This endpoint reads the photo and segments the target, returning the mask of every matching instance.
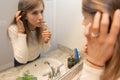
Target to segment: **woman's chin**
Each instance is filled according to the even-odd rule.
[[[39,25],[37,27],[39,28],[43,25]]]
[[[37,27],[41,27],[42,25],[43,24],[38,24]]]

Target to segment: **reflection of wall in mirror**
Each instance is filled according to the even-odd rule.
[[[83,33],[84,33],[84,27],[82,27],[82,19],[83,17],[81,11],[81,6],[82,0],[45,0],[43,1],[48,2],[45,5],[47,8],[45,16],[45,18],[47,17],[48,19],[46,20],[52,32],[52,41],[54,46],[54,43],[59,44],[61,44],[69,48],[74,49],[76,46],[80,51],[82,48],[82,47],[86,41],[86,40]],[[53,5],[48,5],[48,3],[51,3]],[[52,14],[50,14],[48,16],[48,12]]]
[[[0,38],[1,36],[0,41],[0,71],[4,69],[13,65],[13,56],[12,47],[10,43],[6,34],[7,28],[13,17],[17,9],[17,6],[18,0],[11,0],[13,1],[9,0],[1,0],[0,3]]]
[[[50,51],[49,49],[48,53],[51,51],[56,49],[57,47],[56,43],[57,45],[56,41],[55,34],[55,23],[56,15],[55,17],[56,13],[55,10],[56,12],[56,0],[43,0],[45,4],[44,17],[44,19],[48,26],[50,30],[52,35],[51,38],[50,42],[51,46]],[[44,55],[44,52],[42,52],[41,56]]]
[[[83,43],[87,41],[86,40],[83,33],[84,33],[84,27],[82,27],[82,19],[83,17],[81,11],[82,13],[81,8],[81,6],[82,0],[56,0],[56,23],[55,27],[56,25],[56,31],[55,29],[56,35],[56,39],[57,43],[61,44],[70,48],[73,49],[76,47],[80,50],[81,50],[83,45],[85,44]]]

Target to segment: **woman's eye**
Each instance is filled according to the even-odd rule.
[[[41,14],[43,14],[43,10],[41,10]]]
[[[39,13],[39,11],[34,11],[32,14],[35,16],[37,16]],[[40,14],[43,14],[43,10],[42,11],[41,9]]]
[[[32,13],[32,14],[36,16],[37,14],[38,16],[38,12],[36,11]]]

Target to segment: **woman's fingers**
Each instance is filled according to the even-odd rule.
[[[95,15],[92,27],[92,33],[97,34],[99,34],[100,23],[101,17],[101,13],[99,12],[98,11]]]
[[[21,11],[17,11],[15,17],[16,17],[16,21],[18,26],[18,32],[22,33],[26,32],[25,31],[23,23],[20,18],[21,18],[21,14],[20,16]]]
[[[100,14],[97,13],[96,15],[99,16],[94,18],[95,19],[92,26],[92,30],[95,34],[98,30],[99,32],[99,36],[97,37],[95,37],[91,35],[92,40],[91,38],[90,40],[87,36],[88,42],[88,54],[87,52],[88,56],[89,60],[90,60],[95,63],[97,63],[101,65],[102,63],[102,65],[106,63],[106,61],[108,61],[111,57],[111,56],[113,53],[116,41],[117,38],[119,33],[120,33],[120,10],[117,10],[114,14],[111,26],[108,24],[110,24],[109,19],[109,15],[105,13],[102,14],[101,19],[100,18]],[[108,34],[108,30],[110,26],[111,27],[110,31]],[[90,29],[88,29],[89,34],[90,33]]]
[[[86,55],[88,52],[88,43],[85,43],[83,47],[83,50],[82,50]]]
[[[98,12],[95,14],[94,20],[92,24],[90,23],[87,25],[84,33],[87,38],[87,40],[91,40],[92,38],[92,41],[94,37],[95,38],[99,36],[99,30],[100,26],[101,14],[102,13]]]
[[[46,28],[45,28],[42,33],[42,35],[44,39],[44,40],[46,43],[50,40],[51,36],[51,35],[50,31]]]
[[[114,15],[113,20],[113,21],[109,35],[108,39],[108,43],[109,42],[114,45],[114,44],[116,41],[118,34],[120,31],[120,10],[117,10]]]
[[[87,40],[90,40],[91,39],[91,35],[90,30],[92,26],[92,24],[90,23],[86,26],[84,34],[86,36]]]
[[[108,34],[108,30],[110,22],[109,21],[109,15],[107,13],[103,13],[100,25],[101,25],[100,30],[100,37],[103,38]]]
[[[48,31],[43,31],[43,33],[42,33],[44,37],[49,37],[50,38],[51,37],[51,33]]]
[[[18,16],[16,19],[17,23],[18,22],[22,21],[20,20],[21,16]]]
[[[20,16],[21,11],[17,11],[15,18],[16,16],[16,18]]]
[[[21,14],[20,16],[21,11],[17,11],[16,15],[16,19],[17,23],[21,23],[21,19],[20,21],[21,16]]]

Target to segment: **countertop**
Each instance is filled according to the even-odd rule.
[[[42,57],[46,57],[47,59],[47,57],[54,58],[60,61],[67,66],[67,58],[72,55],[71,51],[64,47],[64,48],[60,46],[59,47],[59,48],[53,51],[52,51],[48,54],[47,54],[44,56]],[[21,70],[25,68],[24,67],[28,66],[29,68],[30,64],[29,63],[29,67],[27,63],[27,65],[23,65],[18,67],[13,67],[4,71],[0,73],[0,80],[16,80],[17,76],[18,77]],[[70,70],[67,68],[66,66],[66,70]],[[40,61],[38,60],[40,59],[36,60],[36,61]],[[34,63],[34,62],[33,61],[33,63]]]

